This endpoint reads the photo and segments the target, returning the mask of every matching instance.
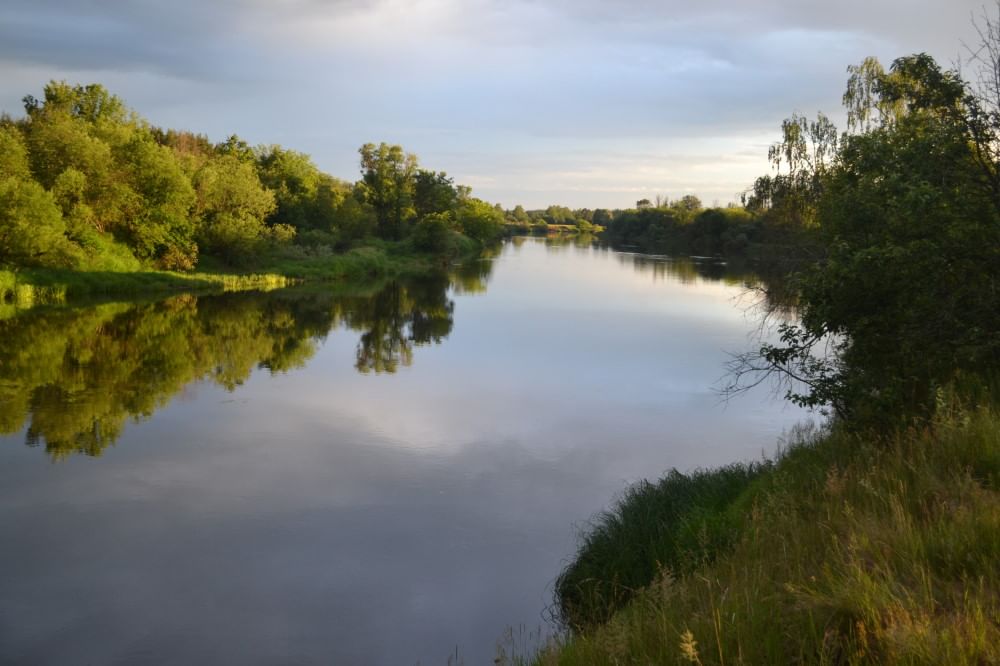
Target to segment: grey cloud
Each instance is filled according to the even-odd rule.
[[[313,154],[319,165],[347,178],[356,172],[354,147],[368,140],[399,141],[423,157],[459,155],[463,158],[433,166],[480,181],[513,150],[528,157],[526,163],[541,163],[542,151],[557,143],[592,151],[617,141],[619,153],[649,151],[641,146],[732,136],[732,153],[768,143],[759,137],[794,110],[810,114],[821,110],[837,118],[846,66],[872,54],[884,59],[923,50],[948,63],[972,34],[970,18],[982,1],[845,0],[834,9],[827,3],[786,0],[684,2],[648,0],[440,0],[432,2],[393,0],[245,0],[154,2],[42,0],[11,0],[0,7],[0,100],[7,111],[16,111],[28,75],[41,77],[98,80],[109,84],[144,116],[218,137],[233,130],[256,142],[281,142]],[[510,200],[517,192],[506,190],[490,193]],[[625,196],[607,205],[627,205]],[[683,186],[680,178],[662,187]],[[526,183],[544,180],[539,172]]]

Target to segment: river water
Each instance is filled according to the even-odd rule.
[[[554,577],[573,552],[578,531],[632,481],[658,477],[671,467],[687,470],[772,454],[783,431],[808,416],[762,389],[723,404],[716,392],[729,354],[753,347],[756,328],[744,287],[754,279],[715,263],[645,257],[578,243],[529,238],[509,240],[496,255],[446,276],[356,289],[317,287],[3,313],[0,323],[0,601],[0,662],[7,664],[397,664],[492,663],[498,639],[511,627],[517,637],[546,630]]]

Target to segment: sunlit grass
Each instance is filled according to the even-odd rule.
[[[431,257],[417,253],[403,243],[375,242],[372,246],[360,247],[337,255],[306,257],[277,254],[259,257],[252,266],[243,269],[231,267],[206,258],[199,270],[191,273],[148,270],[92,270],[88,271],[45,269],[0,270],[0,317],[9,316],[18,310],[40,305],[60,304],[77,299],[91,299],[150,296],[173,293],[254,290],[272,290],[303,282],[369,281],[390,276],[416,275],[440,268]],[[463,248],[463,256],[475,254],[479,247]]]
[[[611,515],[649,522],[661,515],[675,534],[664,549],[620,542],[620,548],[635,548],[658,573],[605,623],[585,629],[533,655],[537,664],[686,664],[871,663],[966,664],[1000,663],[1000,444],[1000,416],[985,408],[964,413],[959,410],[932,426],[882,439],[842,433],[802,433],[774,465],[763,467],[726,510],[718,510],[719,493],[706,495],[703,562],[697,549],[674,549],[684,531],[699,530],[691,507],[680,512],[650,487],[626,496],[623,502],[647,505],[619,507]],[[606,586],[617,577],[622,556],[607,557],[603,574],[594,562],[590,576]],[[701,473],[686,482],[665,480],[659,487],[711,484]],[[719,521],[736,532],[732,539],[716,539]],[[615,527],[645,536],[649,528]],[[675,560],[678,551],[696,559]],[[719,472],[720,480],[733,472],[727,468]],[[610,517],[597,525],[606,531]],[[618,597],[608,598],[617,609]]]

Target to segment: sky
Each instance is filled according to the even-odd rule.
[[[422,166],[444,171],[488,201],[514,206],[627,207],[644,197],[696,195],[709,205],[733,201],[768,169],[767,146],[778,138],[780,121],[796,111],[811,116],[822,110],[838,122],[847,66],[873,54],[886,63],[901,55],[926,51],[945,64],[957,63],[976,36],[971,17],[983,13],[982,0],[699,0],[183,0],[5,0],[0,6],[0,109],[21,116],[23,95],[39,95],[47,80],[103,84],[155,125],[204,133],[217,142],[235,132],[252,144],[278,144],[310,154],[321,169],[351,182],[359,176],[357,148],[367,142],[396,142],[419,157]]]

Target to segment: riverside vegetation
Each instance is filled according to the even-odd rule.
[[[25,97],[25,117],[0,116],[0,300],[7,303],[53,302],[80,295],[132,295],[152,292],[211,290],[283,285],[293,281],[425,272],[457,258],[472,256],[503,231],[503,211],[477,198],[444,173],[421,168],[416,158],[398,146],[367,144],[359,148],[362,178],[352,184],[322,173],[307,155],[275,145],[252,147],[235,135],[215,145],[202,135],[153,127],[100,85],[71,85],[54,81],[45,86],[43,98]]]
[[[54,81],[45,86],[42,98],[24,97],[24,117],[0,116],[0,302],[25,306],[82,297],[117,297],[149,294],[283,286],[300,280],[338,280],[427,272],[457,259],[470,258],[503,233],[604,234],[609,243],[648,251],[758,258],[796,255],[805,244],[802,225],[777,224],[761,207],[703,208],[698,198],[641,200],[633,210],[576,209],[555,205],[527,212],[520,204],[509,210],[481,201],[443,172],[425,169],[399,146],[366,144],[359,149],[361,178],[353,184],[321,172],[308,155],[274,145],[252,147],[234,134],[219,144],[192,132],[155,127],[99,84],[75,85]]]
[[[630,489],[582,535],[579,552],[555,582],[555,610],[568,631],[535,652],[501,647],[500,661],[545,664],[762,664],[801,663],[983,664],[1000,662],[1000,418],[995,397],[1000,347],[1000,24],[986,19],[982,47],[971,54],[980,68],[972,83],[921,54],[897,59],[887,71],[874,58],[852,67],[845,96],[849,129],[841,134],[827,118],[790,117],[770,154],[777,173],[759,179],[744,200],[759,222],[807,244],[792,278],[801,323],[779,325],[780,341],[734,359],[726,394],[775,378],[789,400],[825,411],[831,418],[822,429],[794,431],[776,459],[684,474],[673,471],[656,483],[642,483]],[[643,236],[684,241],[681,225],[652,224],[671,215],[640,210],[630,214],[623,233],[648,220]]]
[[[321,172],[308,155],[274,145],[252,147],[235,135],[215,144],[203,135],[153,126],[100,84],[74,85],[54,81],[45,86],[42,98],[24,97],[24,117],[0,116],[0,302],[27,306],[83,297],[117,297],[149,294],[277,287],[303,280],[366,279],[373,276],[425,273],[457,259],[469,258],[504,233],[602,234],[611,245],[661,253],[685,253],[758,259],[800,256],[809,235],[803,224],[787,224],[758,205],[705,209],[697,198],[640,200],[634,210],[576,209],[555,205],[527,212],[520,204],[509,210],[481,201],[443,172],[425,169],[399,146],[366,144],[359,149],[361,178],[353,184]]]

